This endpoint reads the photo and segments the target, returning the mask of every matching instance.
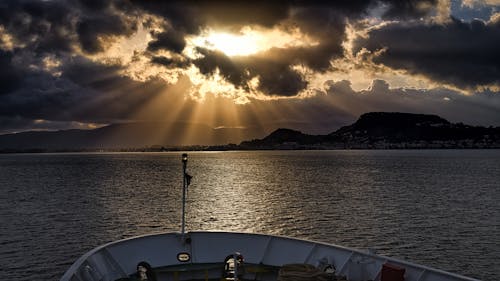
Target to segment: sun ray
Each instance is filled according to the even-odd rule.
[[[197,101],[190,101],[188,105],[192,107],[187,121],[189,123],[187,128],[181,139],[181,143],[193,145],[202,144],[196,142],[200,133],[200,126],[206,126],[203,131],[207,130],[208,135],[208,139],[204,132],[201,133],[205,136],[204,142],[211,138],[210,133],[211,135],[211,127],[203,122],[201,121],[203,120],[202,116],[205,105]]]
[[[185,109],[187,100],[184,94],[191,86],[189,80],[185,78],[179,80],[177,84],[171,85],[165,88],[145,102],[130,115],[131,120],[153,121],[161,125],[155,133],[155,141],[160,142],[165,138],[163,137],[174,133],[175,139],[182,138],[182,132],[176,131],[175,126],[176,123],[186,121],[186,113]],[[172,143],[154,143],[160,145],[169,145]]]
[[[265,101],[255,100],[249,104],[249,110],[255,113],[256,120],[266,135],[275,129],[270,123],[270,120],[276,120],[281,117],[277,108],[272,104]]]

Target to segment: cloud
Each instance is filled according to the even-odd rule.
[[[163,49],[172,51],[176,53],[181,53],[184,49],[186,45],[186,41],[183,34],[172,29],[167,31],[158,33],[152,31],[152,34],[155,39],[148,43],[148,51],[157,51]]]
[[[475,20],[468,22],[453,19],[445,24],[415,22],[407,23],[395,22],[370,31],[367,38],[360,38],[355,43],[357,51],[364,47],[372,52],[385,49],[374,61],[388,66],[395,69],[402,69],[414,74],[422,74],[436,81],[455,85],[462,88],[473,88],[480,86],[495,84],[500,84],[500,57],[498,53],[500,46],[500,24],[494,21],[486,22]]]
[[[447,119],[452,122],[462,122],[474,125],[489,125],[498,126],[500,123],[500,117],[497,112],[500,112],[500,100],[497,94],[488,91],[476,93],[468,96],[456,91],[444,88],[419,89],[403,88],[390,88],[387,82],[383,80],[374,80],[372,85],[368,90],[355,91],[352,89],[349,81],[343,80],[341,81],[331,81],[327,82],[327,94],[322,97],[324,103],[334,104],[341,108],[349,108],[349,112],[355,116],[358,116],[363,113],[375,111],[398,112],[420,113],[435,114]],[[467,115],[462,114],[467,111]]]
[[[133,2],[146,11],[166,20],[162,32],[152,32],[154,40],[149,43],[148,51],[164,50],[179,54],[186,48],[186,36],[199,34],[208,27],[237,31],[243,26],[250,25],[287,30],[297,29],[301,33],[307,35],[318,42],[314,46],[274,48],[261,53],[244,57],[230,57],[221,53],[197,47],[198,54],[203,57],[194,60],[194,65],[198,67],[201,73],[209,77],[218,71],[225,79],[236,87],[246,90],[252,89],[248,84],[256,78],[260,82],[254,90],[270,96],[295,96],[308,87],[308,83],[303,75],[293,68],[297,65],[303,65],[312,71],[323,73],[330,69],[332,60],[343,55],[342,44],[345,40],[347,19],[355,20],[365,14],[368,8],[376,6],[380,1],[340,1],[328,3],[321,1],[296,2],[282,1],[258,1],[246,4],[241,2],[231,3],[224,1],[202,1],[196,5],[173,1],[161,3],[151,2]],[[437,1],[387,1],[382,1],[387,8],[385,16],[393,18],[396,14],[404,14],[404,17],[421,16],[430,12]],[[158,63],[160,57],[154,56],[153,62]],[[169,63],[162,63],[167,67],[176,65]]]
[[[381,110],[444,113],[448,119],[468,121],[459,117],[470,107],[477,120],[497,124],[498,101],[494,93],[485,92],[468,97],[443,88],[427,90],[392,89],[384,81],[375,81],[370,90],[354,91],[348,82],[329,82],[324,94],[313,95],[317,82],[311,80],[311,75],[319,75],[322,80],[335,79],[336,61],[347,61],[344,46],[350,35],[347,27],[365,21],[373,9],[378,9],[380,18],[375,21],[394,20],[369,31],[368,36],[355,42],[356,50],[365,48],[374,54],[379,50],[386,49],[374,58],[376,63],[428,77],[433,80],[462,87],[474,87],[499,83],[499,61],[495,50],[500,49],[498,16],[492,15],[490,21],[461,22],[455,19],[444,24],[419,19],[435,17],[439,4],[437,0],[407,0],[303,1],[254,1],[248,3],[221,1],[159,1],[111,0],[107,1],[53,1],[0,1],[0,128],[43,128],[72,127],[71,122],[92,123],[107,123],[138,118],[136,114],[145,118],[189,118],[193,113],[191,108],[177,109],[187,96],[202,88],[192,84],[200,76],[217,84],[219,76],[232,87],[224,87],[218,95],[231,98],[230,102],[242,97],[252,102],[237,106],[243,123],[250,124],[261,117],[283,125],[294,125],[303,130],[326,132],[351,121],[364,112]],[[236,34],[241,33],[244,27],[256,30],[279,31],[307,44],[284,44],[244,56],[231,56],[205,46],[192,47],[190,39],[211,30]],[[141,42],[132,41],[132,35],[141,32]],[[128,42],[127,49],[116,42]],[[278,118],[269,112],[279,112],[282,116]],[[307,98],[300,94],[309,90]],[[189,105],[195,107],[196,103],[189,101]],[[134,70],[142,73],[134,76]]]
[[[439,5],[439,0],[410,0],[400,1],[394,0],[396,1],[381,1],[389,4],[386,11],[383,16],[383,18],[390,19],[405,19],[420,18],[435,12],[435,8]]]
[[[330,60],[342,55],[343,50],[341,45],[344,38],[345,21],[343,17],[339,17],[331,8],[326,10],[321,7],[295,7],[293,13],[287,20],[282,22],[283,28],[298,28],[302,33],[310,35],[313,39],[319,41],[317,45],[305,47],[295,47],[273,48],[266,51],[251,55],[230,57],[220,52],[201,48],[197,48],[198,53],[203,57],[194,60],[194,64],[198,67],[201,73],[208,76],[213,75],[217,69],[225,79],[237,87],[247,90],[253,88],[248,84],[254,79],[258,79],[258,86],[253,89],[269,96],[295,96],[308,87],[308,83],[303,75],[293,68],[297,65],[304,65],[314,71],[324,72],[330,68]]]
[[[465,6],[471,8],[489,6],[500,6],[500,0],[462,0],[462,6]]]
[[[489,23],[489,24],[498,25],[500,22],[500,12],[495,12],[497,13],[493,13],[490,18]]]
[[[81,19],[77,24],[76,31],[78,35],[80,45],[85,52],[92,53],[101,52],[105,50],[105,44],[110,42],[109,36],[117,35],[122,36],[128,36],[137,30],[135,22],[129,23],[120,16],[115,14],[103,14]]]
[[[17,1],[7,0],[0,3],[0,23],[14,39],[18,47],[31,50],[38,54],[45,53],[74,52],[76,46],[89,53],[104,51],[112,36],[127,36],[136,31],[137,23],[133,14],[129,16],[124,14],[122,10],[118,10],[117,5],[122,9],[128,6],[114,3],[118,1],[78,1],[74,0],[62,1]]]
[[[151,62],[160,65],[162,65],[168,68],[179,68],[183,69],[189,67],[191,64],[191,62],[186,60],[182,60],[182,58],[170,58],[163,56],[154,56],[151,58]]]
[[[219,51],[210,50],[202,48],[198,48],[198,52],[203,56],[192,63],[197,66],[202,74],[209,76],[213,75],[217,72],[228,81],[234,85],[249,91],[258,91],[270,96],[294,96],[306,88],[308,83],[303,75],[296,70],[292,68],[292,64],[307,63],[306,60],[311,53],[309,50],[300,48],[292,48],[286,49],[274,48],[266,52],[248,56],[230,57]],[[252,85],[254,78],[258,78],[258,86]]]
[[[183,1],[147,1],[131,0],[132,3],[146,12],[162,17],[175,29],[181,31],[186,34],[198,34],[202,28],[210,24],[220,27],[228,28],[231,26],[238,26],[254,24],[271,27],[288,16],[288,4],[284,1],[255,1],[251,2],[205,1],[199,1],[195,2]]]
[[[68,51],[72,49],[71,44],[72,40],[71,37],[72,33],[71,28],[74,14],[70,10],[64,3],[56,1],[3,1],[0,5],[0,25],[4,27],[5,31],[12,37],[15,42],[16,47],[20,47],[24,49],[28,48],[38,53]]]
[[[0,50],[0,96],[7,93],[11,92],[20,87],[22,83],[22,72],[18,69],[12,65],[12,60],[13,56],[12,52],[7,52]]]
[[[249,75],[245,71],[244,65],[239,64],[223,53],[219,51],[215,50],[211,50],[204,48],[197,48],[197,52],[201,54],[203,57],[194,60],[193,64],[198,67],[201,73],[205,75],[210,76],[214,75],[217,70],[219,70],[221,75],[228,81],[238,87],[249,89],[248,85],[246,84],[249,80]]]
[[[57,77],[43,71],[31,71],[24,77],[22,82],[16,90],[0,96],[0,113],[3,118],[10,118],[17,117],[27,119],[40,119],[58,121],[76,121],[102,123],[109,123],[117,120],[126,119],[145,103],[160,93],[168,85],[161,79],[152,79],[145,82],[139,82],[121,75],[122,66],[118,65],[97,63],[80,56],[66,59],[64,64],[60,68],[62,74]]]
[[[357,19],[366,13],[368,9],[382,3],[386,6],[386,16],[401,14],[408,16],[420,16],[430,10],[435,1],[428,0],[410,1],[373,0],[343,1],[328,3],[321,1],[296,2],[282,1],[256,1],[249,3],[218,1],[200,1],[195,4],[184,1],[85,1],[70,0],[66,1],[7,1],[0,5],[1,24],[18,48],[33,52],[33,56],[43,56],[48,54],[63,57],[81,50],[87,54],[97,54],[104,51],[119,37],[128,37],[138,30],[139,22],[155,21],[160,26],[151,26],[150,33],[153,40],[148,43],[147,50],[143,55],[150,57],[153,63],[169,68],[189,67],[188,58],[179,59],[163,55],[163,51],[181,55],[186,47],[186,37],[198,34],[209,27],[222,29],[234,32],[247,25],[288,30],[298,29],[302,34],[306,34],[318,42],[315,46],[273,49],[247,59],[222,57],[213,53],[199,52],[203,55],[212,56],[197,61],[196,66],[208,67],[210,71],[199,69],[202,74],[212,75],[215,68],[224,73],[226,80],[238,87],[248,90],[247,83],[253,79],[259,79],[259,86],[255,89],[267,95],[286,96],[294,96],[306,88],[308,84],[304,76],[293,68],[297,65],[303,65],[311,70],[323,73],[331,68],[330,61],[343,55],[342,43],[346,38],[345,30],[347,19]]]

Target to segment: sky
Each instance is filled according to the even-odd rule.
[[[382,111],[436,114],[453,122],[485,126],[500,126],[500,0],[403,0],[279,1],[188,1],[82,0],[50,1],[0,0],[0,134],[35,130],[90,129],[115,123],[144,122],[204,124],[216,129],[229,128],[269,132],[282,126],[312,134],[326,134],[353,122],[364,112]]]

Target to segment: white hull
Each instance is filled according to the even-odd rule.
[[[279,267],[285,264],[305,263],[317,266],[321,262],[327,262],[335,267],[337,276],[344,276],[351,281],[380,280],[382,264],[388,263],[405,269],[405,281],[433,281],[478,280],[403,261],[330,244],[320,243],[284,237],[256,234],[221,232],[190,232],[185,235],[191,242],[186,244],[180,233],[169,233],[136,237],[115,242],[99,247],[87,253],[75,262],[62,277],[61,281],[98,281],[112,281],[129,276],[135,272],[137,264],[142,261],[148,262],[155,270],[159,281],[172,281],[220,279],[224,260],[228,255],[238,251],[244,256],[245,264],[254,265],[262,269],[249,270],[244,274],[244,279],[268,281],[276,280],[276,273],[265,271],[262,267]],[[178,253],[188,253],[191,261],[185,262],[178,261]]]

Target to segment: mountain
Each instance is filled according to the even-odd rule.
[[[256,139],[249,141],[242,142],[239,146],[258,147],[267,147],[277,145],[285,145],[293,143],[306,144],[313,144],[317,143],[321,141],[322,136],[318,136],[303,134],[302,132],[289,129],[281,128],[276,130],[269,135],[262,139]]]
[[[265,134],[257,130],[241,128],[212,128],[206,125],[187,123],[138,122],[134,123],[114,124],[100,128],[91,130],[34,131],[12,134],[0,135],[0,150],[8,151],[31,150],[35,149],[46,150],[65,150],[104,149],[141,148],[155,146],[205,145],[215,145],[233,143],[238,143],[245,139],[253,138]]]
[[[331,137],[345,139],[345,137],[364,138],[364,137],[373,138],[383,138],[392,141],[402,141],[441,138],[450,138],[442,131],[448,131],[450,130],[442,130],[450,127],[450,122],[438,116],[432,115],[401,113],[373,112],[361,115],[359,119],[354,124],[343,127],[337,131],[330,134]]]
[[[390,112],[372,112],[361,115],[359,119],[351,125],[343,127],[338,130],[327,135],[307,135],[300,132],[284,129],[278,129],[263,139],[242,142],[241,147],[245,149],[321,149],[344,148],[481,148],[500,147],[500,128],[489,128],[465,125],[460,123],[454,124],[436,115],[432,115]]]

